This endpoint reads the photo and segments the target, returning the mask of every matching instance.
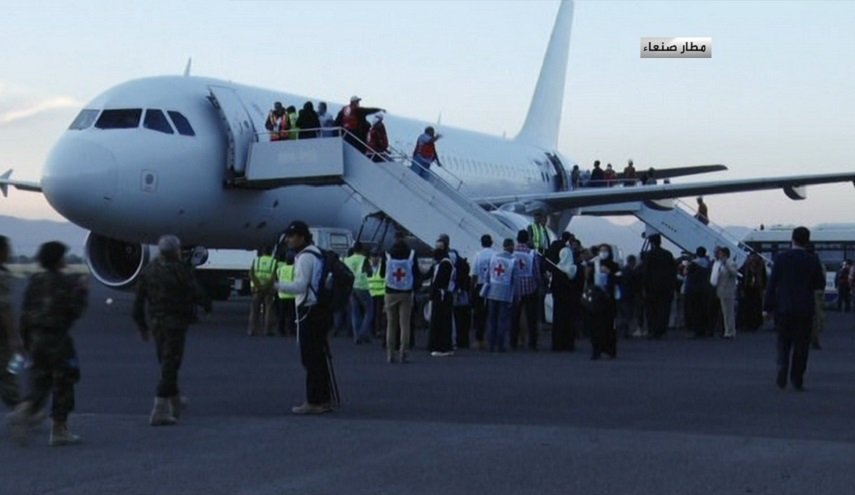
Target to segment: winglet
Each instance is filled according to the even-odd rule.
[[[9,179],[14,169],[10,169],[3,173],[0,177],[0,192],[2,192],[3,198],[7,197],[8,193],[8,185],[5,181]]]
[[[183,76],[188,78],[191,74],[192,57],[191,56],[188,60],[184,70]]]

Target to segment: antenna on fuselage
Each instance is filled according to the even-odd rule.
[[[192,57],[191,56],[188,60],[184,70],[183,76],[188,78],[191,74]]]

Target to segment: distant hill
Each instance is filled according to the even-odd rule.
[[[82,256],[87,231],[71,223],[45,220],[33,220],[4,216],[0,216],[0,235],[6,235],[10,240],[15,255],[33,256],[42,243],[54,240],[61,241],[70,247],[70,254]]]

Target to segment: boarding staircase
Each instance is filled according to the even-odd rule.
[[[495,239],[513,237],[514,232],[495,217],[461,193],[462,182],[451,183],[432,170],[422,169],[424,178],[414,171],[415,164],[405,155],[396,152],[386,156],[387,161],[375,162],[351,145],[358,139],[341,129],[341,136],[279,141],[258,141],[250,143],[244,177],[234,182],[235,187],[255,189],[270,189],[293,185],[342,186],[372,210],[382,212],[431,247],[441,232],[448,234],[455,249],[462,253],[472,253],[480,249],[480,239],[483,234],[489,234]]]
[[[723,228],[710,223],[705,225],[689,212],[686,204],[678,200],[639,201],[582,208],[580,214],[598,216],[633,215],[646,224],[645,236],[659,233],[686,252],[694,253],[698,247],[703,246],[711,254],[716,246],[727,247],[731,253],[731,258],[740,266],[753,250],[742,242],[726,232]]]

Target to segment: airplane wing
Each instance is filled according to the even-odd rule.
[[[688,176],[691,175],[704,174],[727,170],[726,166],[722,164],[712,164],[710,165],[697,165],[680,167],[662,168],[654,168],[656,178],[661,179]],[[643,169],[635,172],[638,177],[647,171]],[[622,179],[624,174],[620,171],[617,175],[618,179]]]
[[[855,173],[840,173],[736,180],[714,181],[680,184],[640,185],[629,187],[591,188],[551,193],[500,196],[474,198],[477,203],[488,209],[510,203],[532,204],[536,207],[542,205],[557,211],[582,207],[633,201],[652,200],[705,195],[764,190],[781,189],[792,199],[805,199],[803,186],[843,182],[855,182]]]
[[[8,193],[8,187],[12,186],[19,190],[34,192],[43,192],[40,184],[36,182],[15,180],[11,179],[12,169],[11,169],[0,175],[0,192],[2,192],[3,197],[6,197]]]

